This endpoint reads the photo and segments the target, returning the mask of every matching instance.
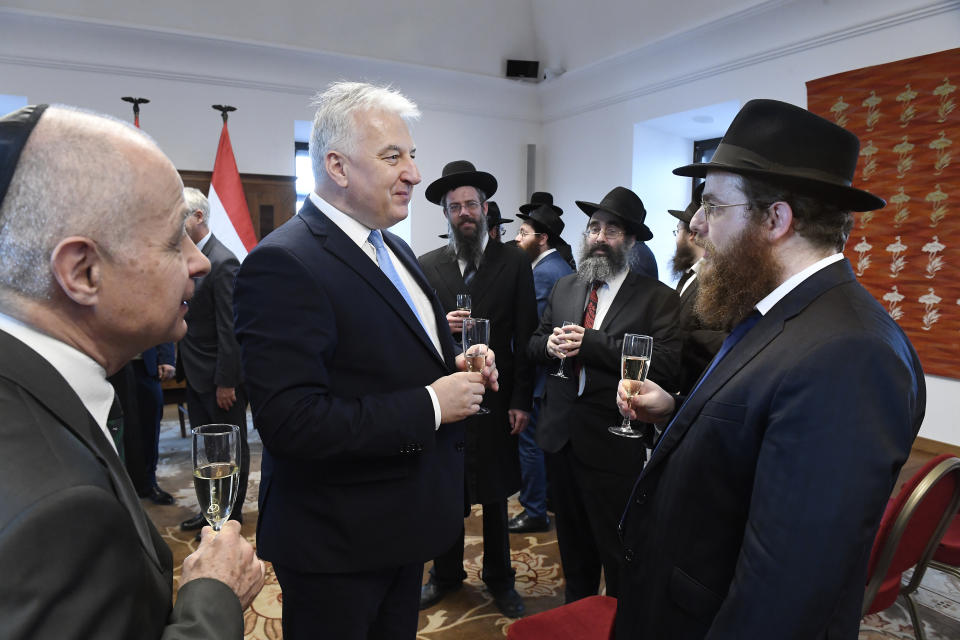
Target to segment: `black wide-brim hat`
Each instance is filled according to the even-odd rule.
[[[425,195],[429,202],[440,205],[444,195],[450,191],[463,186],[472,186],[484,192],[486,198],[489,199],[497,190],[497,181],[491,174],[477,170],[471,162],[464,160],[452,161],[444,166],[441,177],[430,184],[425,191]]]
[[[519,206],[519,211],[523,213],[529,213],[543,205],[548,205],[555,211],[558,216],[563,214],[563,209],[553,204],[553,197],[551,193],[547,192],[534,192],[531,196],[530,202]]]
[[[683,211],[675,210],[667,210],[671,215],[683,222],[688,226],[696,212],[700,208],[705,182],[701,182],[694,188],[692,200]]]
[[[528,222],[534,227],[537,232],[544,232],[554,238],[559,238],[564,228],[564,223],[553,207],[548,204],[544,204],[529,213],[522,213],[518,214],[518,218]]]
[[[637,240],[644,241],[652,239],[653,235],[649,228],[644,224],[646,213],[644,206],[640,198],[632,190],[619,186],[612,190],[597,204],[579,200],[575,201],[578,207],[590,217],[598,210],[602,210],[612,214],[621,219],[627,232],[636,236]]]
[[[503,218],[501,215],[500,209],[496,202],[487,200],[488,207],[487,214],[487,223],[488,229],[491,229],[502,224],[506,224],[514,221],[513,219]]]
[[[739,112],[723,137],[710,162],[689,164],[673,170],[676,175],[704,178],[709,170],[720,170],[742,175],[766,178],[854,211],[868,211],[882,208],[886,203],[882,198],[851,186],[859,155],[860,142],[855,134],[807,110],[788,103],[766,99],[748,101]]]

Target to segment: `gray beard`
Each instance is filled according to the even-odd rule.
[[[627,251],[622,247],[618,250],[607,245],[609,255],[589,255],[590,250],[585,239],[581,247],[577,271],[577,278],[583,282],[590,283],[599,280],[607,282],[626,267],[627,261]]]

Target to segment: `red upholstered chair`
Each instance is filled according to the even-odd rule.
[[[960,514],[954,515],[950,525],[935,551],[932,559],[928,565],[933,568],[946,572],[960,579]]]
[[[911,594],[918,588],[929,561],[960,504],[960,458],[945,453],[930,460],[902,487],[900,492],[887,504],[872,550],[868,568],[868,578],[863,607],[863,615],[881,611],[891,606],[899,595],[904,595],[916,636],[922,640],[924,635]],[[911,581],[905,586],[901,585],[902,572],[915,566]]]
[[[507,640],[610,640],[613,636],[613,630],[617,601],[614,597],[597,595],[589,597],[543,612],[518,620],[508,628]]]

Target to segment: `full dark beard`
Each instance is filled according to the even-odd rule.
[[[676,251],[671,261],[671,271],[675,277],[679,277],[695,264],[697,258],[693,248],[686,244],[676,247]]]
[[[608,281],[615,275],[624,269],[627,263],[627,250],[624,244],[617,249],[607,244],[597,245],[591,247],[585,237],[580,252],[577,271],[577,277],[584,282],[591,283],[597,280]],[[605,249],[607,254],[597,253],[596,249]]]
[[[460,227],[448,222],[449,234],[449,245],[451,249],[457,257],[478,265],[483,253],[483,234],[487,228],[487,221],[485,216],[481,214],[473,231],[465,234]]]
[[[777,287],[780,281],[781,268],[774,255],[770,245],[761,238],[755,225],[748,225],[728,250],[719,253],[709,242],[703,241],[710,257],[698,272],[699,285],[694,311],[706,327],[730,330],[752,312],[756,304]]]

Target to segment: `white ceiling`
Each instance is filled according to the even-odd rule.
[[[584,68],[760,5],[778,5],[785,0],[463,0],[351,0],[341,3],[312,0],[281,0],[267,4],[261,0],[169,0],[146,3],[109,0],[4,0],[3,6],[43,14],[240,41],[261,43],[301,50],[320,51],[387,60],[498,77],[504,75],[506,59],[539,60],[543,69],[566,71]]]

